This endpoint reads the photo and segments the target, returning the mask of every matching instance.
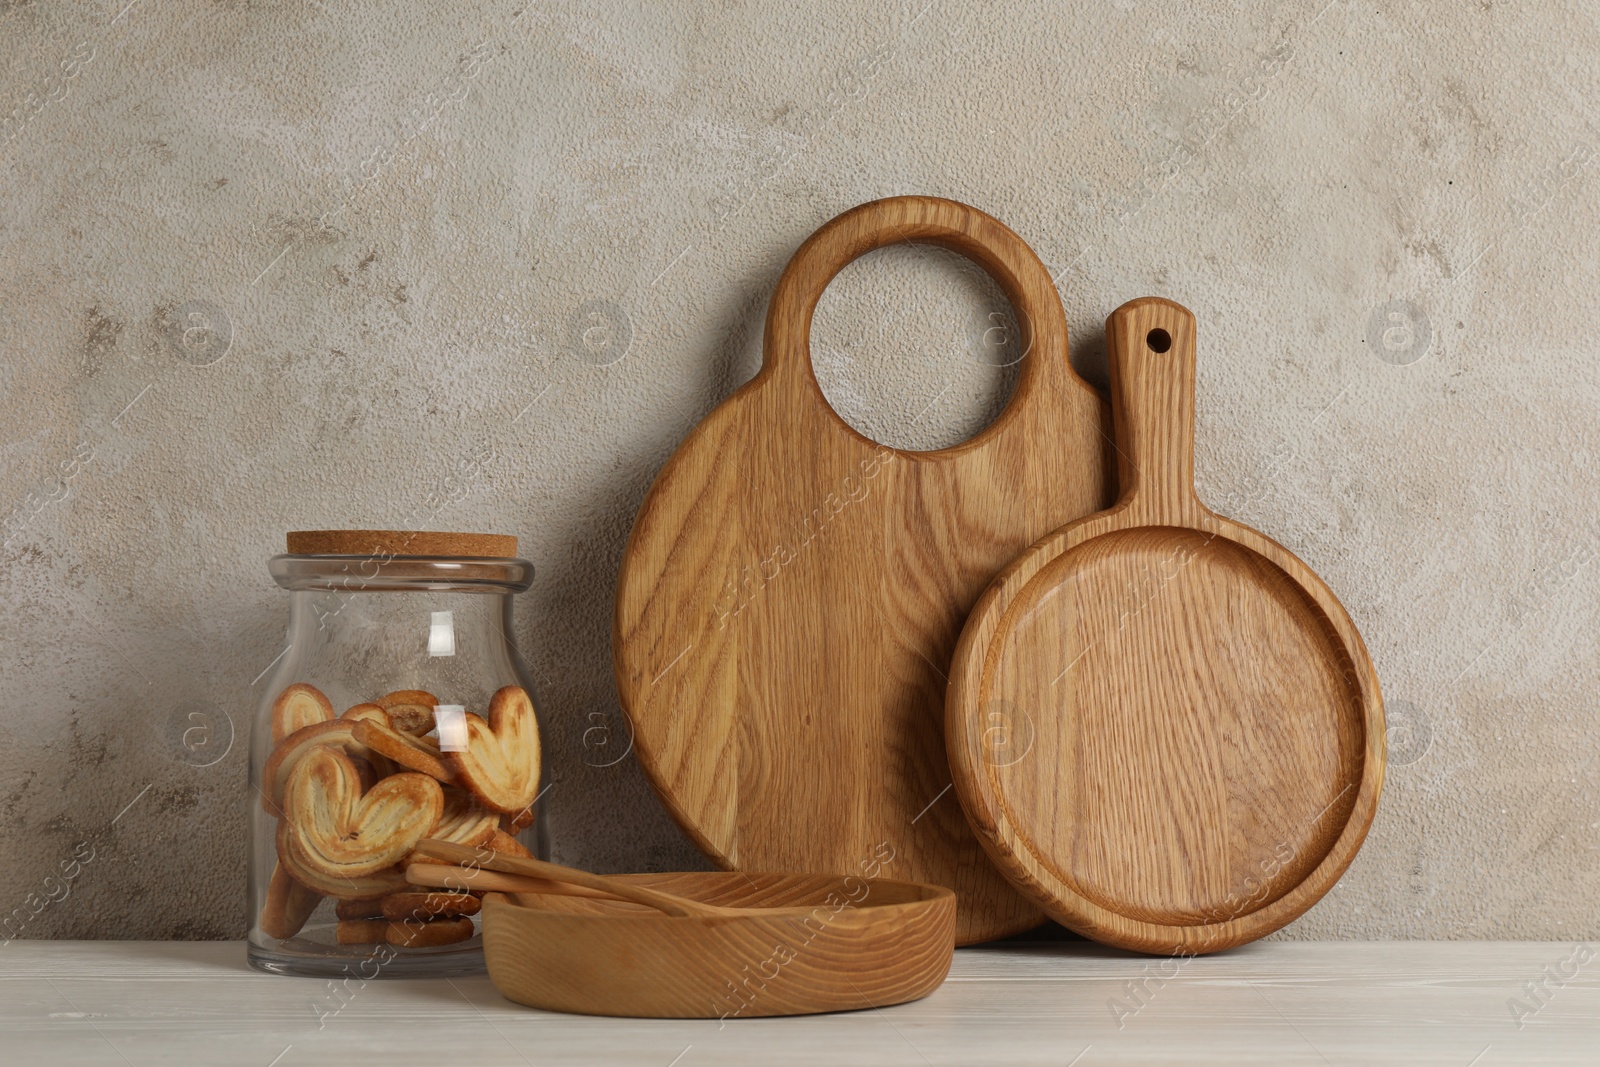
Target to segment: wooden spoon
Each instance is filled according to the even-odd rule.
[[[435,839],[425,839],[416,844],[416,851],[470,868],[474,867],[597,891],[607,896],[647,906],[673,917],[745,916],[751,910],[717,906],[632,884],[582,870],[532,858],[519,857]],[[516,893],[542,890],[518,888]]]
[[[407,880],[414,885],[429,888],[438,888],[456,891],[483,891],[574,896],[602,899],[614,899],[608,894],[578,886],[537,878],[501,873],[480,868],[436,863],[412,863],[406,867]]]

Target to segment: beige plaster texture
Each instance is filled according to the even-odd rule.
[[[1029,241],[1057,277],[1079,367],[1104,389],[1103,317],[1128,298],[1162,294],[1193,308],[1199,321],[1197,481],[1211,506],[1280,540],[1322,575],[1352,613],[1374,656],[1392,716],[1388,785],[1365,849],[1338,887],[1280,938],[1580,938],[1600,937],[1600,659],[1598,259],[1600,28],[1584,3],[1190,3],[534,2],[0,2],[0,9],[0,912],[26,911],[14,937],[235,938],[245,930],[246,729],[285,631],[287,598],[265,571],[286,530],[360,525],[514,533],[539,570],[515,617],[546,711],[556,857],[603,871],[702,867],[633,760],[596,756],[596,738],[623,736],[610,663],[611,604],[622,546],[650,480],[694,423],[757,371],[767,295],[798,242],[840,210],[889,194],[947,195],[996,214]],[[953,255],[901,247],[869,255],[837,278],[818,312],[812,353],[829,398],[863,432],[894,446],[932,448],[968,437],[1006,402],[1015,361],[991,330],[1007,313],[993,285]]]

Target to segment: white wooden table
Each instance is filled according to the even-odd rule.
[[[828,1016],[727,1022],[606,1019],[535,1012],[502,999],[486,978],[376,981],[342,990],[330,982],[263,975],[246,969],[242,943],[16,942],[0,946],[0,1064],[292,1066],[308,1064],[627,1065],[694,1067],[711,1064],[1040,1065],[1087,1067],[1103,1064],[1419,1064],[1484,1067],[1500,1064],[1600,1064],[1600,951],[1574,967],[1572,943],[1268,943],[1187,962],[1146,960],[1076,942],[959,950],[949,982],[927,1000],[889,1009]]]

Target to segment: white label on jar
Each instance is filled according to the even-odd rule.
[[[428,650],[430,657],[455,656],[456,650],[452,611],[431,612],[431,621],[428,642]]]
[[[465,707],[458,705],[439,705],[433,710],[439,738],[439,748],[441,752],[460,752],[468,750],[468,734]]]

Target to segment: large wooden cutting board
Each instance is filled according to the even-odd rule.
[[[703,850],[730,869],[818,874],[866,872],[945,885],[958,893],[958,943],[971,943],[1028,928],[1043,918],[990,864],[956,804],[942,734],[948,662],[967,612],[994,575],[1042,534],[1109,504],[1111,457],[1107,406],[1071,369],[1059,296],[1042,264],[1022,240],[997,220],[961,203],[925,197],[898,197],[862,205],[830,221],[802,245],[780,278],[768,310],[762,371],[698,425],[664,467],[641,508],[622,562],[614,624],[614,669],[640,760],[673,815]],[[870,250],[899,241],[932,242],[967,256],[993,276],[1017,312],[1024,354],[1013,399],[994,423],[959,446],[930,452],[892,450],[858,434],[830,408],[814,377],[809,354],[809,321],[823,289],[844,265]]]

